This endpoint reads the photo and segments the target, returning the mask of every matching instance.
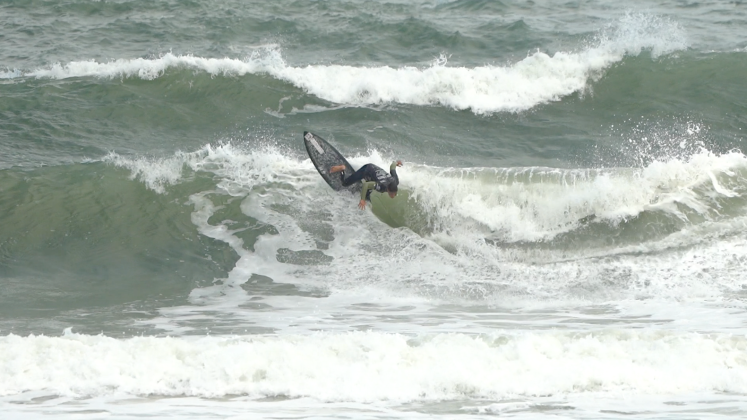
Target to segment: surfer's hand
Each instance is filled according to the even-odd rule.
[[[366,200],[360,200],[358,207],[362,210],[365,210],[366,206]]]
[[[396,165],[399,167],[401,167],[403,164],[401,160],[397,160]]]

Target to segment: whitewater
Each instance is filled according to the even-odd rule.
[[[0,272],[0,410],[7,419],[272,418],[404,419],[415,418],[619,419],[744,418],[747,414],[746,262],[747,190],[745,43],[740,31],[747,14],[740,3],[643,2],[630,7],[606,0],[594,4],[466,0],[444,1],[215,2],[46,0],[0,4]],[[357,209],[357,197],[332,191],[320,176],[301,145],[304,130],[322,136],[343,153],[354,167],[402,160],[398,197],[374,196],[367,211]]]

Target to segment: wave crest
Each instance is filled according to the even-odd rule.
[[[540,50],[513,64],[470,67],[450,67],[444,54],[427,67],[407,66],[397,67],[387,66],[316,65],[294,66],[286,64],[279,48],[273,45],[260,48],[245,59],[225,58],[208,58],[168,53],[158,58],[120,59],[101,64],[92,60],[55,64],[48,68],[34,70],[24,74],[29,77],[62,79],[77,77],[127,78],[132,77],[149,80],[161,77],[169,68],[188,68],[206,72],[214,76],[238,77],[250,74],[266,74],[289,83],[324,100],[352,106],[364,106],[394,103],[423,106],[442,106],[458,110],[470,110],[476,114],[488,114],[498,112],[520,112],[585,90],[590,79],[598,78],[604,70],[628,56],[635,56],[648,49],[656,57],[687,48],[686,36],[678,24],[664,18],[642,14],[629,14],[600,31],[590,45],[579,51],[560,51],[551,55]],[[3,74],[7,78],[17,77],[17,72]]]

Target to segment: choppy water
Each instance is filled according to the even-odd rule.
[[[747,126],[747,6],[741,2],[621,2],[403,1],[17,1],[0,2],[0,409],[11,418],[354,418],[651,418],[744,418],[747,414],[747,278],[747,172],[743,128]],[[400,195],[394,200],[374,196],[372,210],[358,211],[355,197],[336,194],[319,177],[301,145],[304,129],[320,134],[348,156],[353,166],[402,159]]]

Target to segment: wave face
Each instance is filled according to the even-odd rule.
[[[210,418],[400,418],[427,417],[618,418],[747,417],[745,357],[747,160],[743,142],[747,123],[747,46],[739,29],[747,25],[747,11],[732,3],[663,2],[630,6],[607,0],[579,3],[460,0],[274,2],[41,0],[0,2],[0,357],[0,409],[7,418],[80,417],[205,419]],[[356,167],[402,160],[398,197],[375,194],[364,212],[357,208],[358,198],[332,191],[318,174],[302,145],[302,132],[311,130],[331,143]]]

